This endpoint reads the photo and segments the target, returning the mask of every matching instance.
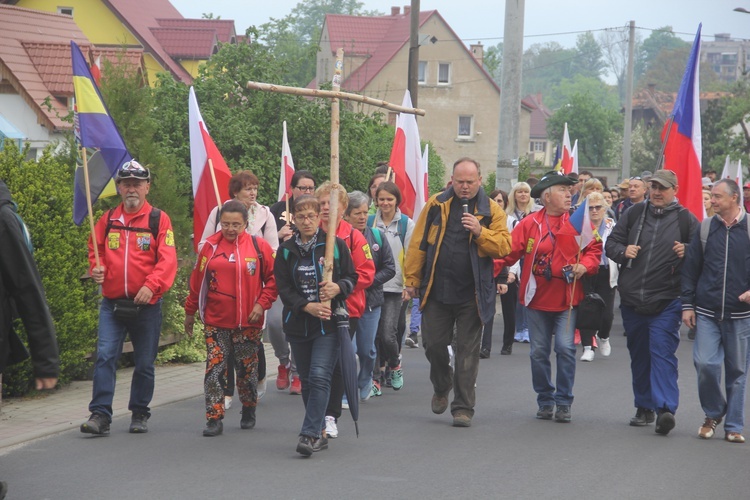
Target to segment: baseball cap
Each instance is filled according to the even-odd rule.
[[[135,160],[131,160],[124,163],[117,172],[115,179],[117,181],[124,179],[131,178],[142,180],[150,180],[150,171]]]
[[[743,184],[743,189],[750,189],[750,182]]]
[[[677,185],[677,178],[675,173],[670,170],[663,169],[657,171],[650,177],[649,182],[655,182],[661,185],[666,188],[671,188]]]

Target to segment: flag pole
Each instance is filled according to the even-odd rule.
[[[572,285],[571,294],[571,298],[569,306],[569,313],[567,318],[567,322],[566,331],[570,328],[570,322],[573,306],[574,297],[577,279],[577,275],[574,274],[574,279]],[[580,264],[580,260],[582,249],[579,244],[579,251],[577,254],[577,259],[576,264]]]
[[[286,209],[286,213],[285,217],[287,225],[291,223],[290,216],[290,211],[289,194],[285,192]]]
[[[657,160],[657,165],[655,171],[661,169],[664,163],[664,157],[669,138],[674,121],[674,115],[670,115],[669,121],[667,129],[664,140],[662,144],[661,149],[659,156]]]
[[[90,188],[90,183],[87,162],[87,152],[84,146],[82,150],[83,167],[85,190],[91,232],[96,266],[97,268],[101,267],[100,262],[100,258],[98,248],[98,243],[95,232],[95,226]]]
[[[218,210],[221,210],[222,203],[221,200],[219,190],[213,165],[212,159],[209,158],[208,160],[211,177],[214,190],[217,202]]]

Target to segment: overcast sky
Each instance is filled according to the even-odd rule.
[[[699,23],[703,23],[703,40],[713,40],[714,33],[728,33],[737,38],[750,39],[750,15],[732,11],[736,7],[750,8],[750,0],[573,0],[567,3],[556,0],[525,0],[525,47],[537,42],[556,41],[567,47],[574,45],[576,34],[563,35],[558,33],[598,30],[626,25],[632,19],[638,27],[655,29],[670,24],[685,39],[691,41]],[[487,46],[502,42],[505,2],[481,0],[421,0],[421,11],[437,10],[465,43],[473,43],[478,40]],[[249,1],[231,0],[171,0],[172,4],[187,18],[198,18],[203,13],[210,12],[224,19],[234,19],[238,33],[242,33],[250,25],[260,25],[272,18],[281,18],[290,13],[299,0],[253,0]],[[391,6],[408,5],[410,1],[364,0],[365,8],[389,14]],[[638,30],[642,38],[648,37],[650,30]]]

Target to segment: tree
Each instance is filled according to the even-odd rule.
[[[637,73],[641,75],[647,72],[654,64],[660,53],[665,50],[672,50],[689,48],[691,44],[675,36],[672,26],[665,26],[652,31],[650,35],[641,43],[638,49],[638,64]]]
[[[500,84],[502,77],[503,46],[504,44],[500,41],[497,45],[488,47],[484,54],[483,63],[484,67],[496,83]]]
[[[549,42],[544,44],[534,44],[524,52],[523,61],[523,72],[522,79],[523,95],[534,94],[540,92],[547,93],[550,88],[558,84],[561,80],[572,77],[571,64],[577,55],[575,49],[566,49],[556,42]]]
[[[640,82],[642,86],[652,83],[658,83],[658,90],[669,92],[678,92],[690,54],[691,48],[689,44],[675,49],[665,49],[659,52]],[[700,91],[723,88],[716,74],[712,69],[709,63],[704,62],[700,64]]]
[[[585,32],[578,36],[576,42],[576,56],[571,62],[571,74],[577,76],[587,77],[595,79],[599,79],[604,72],[605,66],[601,47],[591,32]]]
[[[619,110],[620,106],[616,87],[608,85],[597,78],[588,77],[578,74],[571,78],[562,80],[556,87],[553,87],[545,98],[545,103],[552,109],[556,109],[570,102],[573,96],[577,94],[586,95],[590,96],[596,103],[608,109]]]
[[[659,164],[659,156],[661,152],[662,145],[661,138],[661,128],[657,127],[646,127],[642,122],[634,126],[631,137],[631,174],[637,175],[646,170],[654,172]]]
[[[626,26],[622,28],[609,29],[600,33],[599,38],[600,46],[602,49],[606,72],[616,78],[618,91],[620,102],[624,102],[625,98],[625,88],[628,59],[629,41],[629,28]],[[640,37],[636,33],[635,48],[635,63],[634,80],[638,81],[640,74],[638,67],[638,58],[640,42]]]

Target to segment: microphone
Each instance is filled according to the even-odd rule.
[[[461,199],[463,214],[469,214],[468,199],[464,197],[465,198],[461,198]],[[469,231],[469,229],[464,229],[467,231]]]

